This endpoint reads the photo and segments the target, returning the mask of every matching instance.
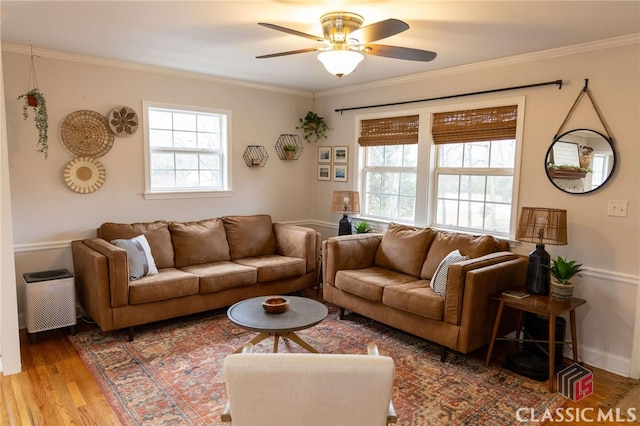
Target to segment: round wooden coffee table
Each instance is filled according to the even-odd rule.
[[[290,308],[282,314],[269,314],[265,312],[261,304],[263,300],[271,296],[264,296],[245,300],[232,305],[227,312],[228,318],[235,324],[248,330],[260,333],[247,343],[256,344],[269,337],[274,336],[273,352],[277,352],[280,337],[289,338],[310,352],[318,353],[318,351],[297,335],[295,331],[309,328],[323,321],[328,313],[326,306],[322,303],[312,299],[294,296],[285,296],[290,302]],[[239,347],[234,353],[240,352],[243,347]]]

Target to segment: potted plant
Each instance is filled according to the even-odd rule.
[[[365,221],[362,221],[354,225],[354,229],[357,235],[358,234],[369,233],[374,231],[372,227]]]
[[[327,137],[325,133],[329,129],[323,117],[312,111],[308,111],[305,116],[299,119],[300,125],[296,127],[296,129],[301,129],[304,134],[303,138],[309,142],[313,136],[315,142],[320,138],[325,138]]]
[[[295,159],[295,154],[297,150],[298,149],[296,145],[292,144],[284,144],[282,147],[285,157],[286,160],[291,160]]]
[[[43,93],[37,88],[33,88],[18,97],[18,100],[24,99],[23,112],[24,119],[27,120],[29,115],[28,109],[33,107],[35,125],[39,135],[37,145],[37,152],[42,152],[47,159],[48,151],[48,117],[46,103]]]
[[[553,259],[548,267],[552,276],[550,292],[553,297],[559,300],[571,300],[575,286],[576,285],[568,281],[576,275],[581,277],[580,273],[582,270],[582,264],[578,264],[576,260],[569,261],[565,258],[559,256],[555,259]]]

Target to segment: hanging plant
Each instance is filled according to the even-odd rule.
[[[27,92],[19,96],[17,100],[24,99],[23,112],[24,119],[27,120],[29,115],[29,108],[33,108],[35,125],[38,132],[37,152],[43,153],[46,159],[48,155],[48,116],[45,98],[43,94],[38,88],[35,70],[34,57],[32,52],[29,74],[28,87]]]
[[[300,129],[304,132],[304,139],[310,142],[312,137],[316,139],[313,140],[316,141],[320,138],[327,138],[325,132],[329,129],[323,117],[319,116],[316,112],[308,111],[305,116],[299,119],[300,125],[295,128]]]
[[[42,152],[47,159],[48,151],[48,115],[44,96],[37,87],[16,98],[19,100],[24,98],[23,113],[24,120],[27,120],[29,116],[29,108],[34,108],[34,119],[36,128],[39,134],[37,145],[37,152]]]

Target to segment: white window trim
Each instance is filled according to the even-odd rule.
[[[143,195],[144,199],[173,199],[196,198],[206,198],[231,196],[234,192],[232,188],[232,137],[231,133],[232,125],[232,112],[228,110],[207,107],[175,104],[150,101],[142,101],[144,129],[144,191]],[[219,114],[223,114],[227,116],[227,125],[226,132],[227,136],[225,154],[223,161],[223,166],[225,169],[225,189],[213,191],[207,190],[192,190],[186,191],[174,190],[152,191],[150,180],[150,161],[149,130],[148,125],[149,121],[148,112],[148,108],[159,108]]]
[[[516,105],[518,105],[516,135],[516,149],[513,176],[512,203],[509,236],[499,235],[500,239],[512,239],[515,235],[519,210],[519,195],[524,127],[525,101],[525,96],[507,98],[499,98],[477,101],[443,105],[438,106],[407,110],[355,115],[355,146],[359,148],[355,150],[358,177],[357,182],[357,190],[362,193],[365,187],[364,176],[364,158],[365,148],[359,146],[357,140],[360,130],[360,124],[361,120],[420,114],[420,123],[418,139],[418,160],[416,190],[416,205],[415,218],[413,226],[420,227],[436,227],[435,222],[436,205],[435,200],[437,192],[435,175],[436,163],[436,146],[433,141],[431,116],[436,113],[460,110]],[[381,223],[386,221],[375,218],[367,218],[364,214],[359,217]],[[421,167],[422,163],[429,167]]]

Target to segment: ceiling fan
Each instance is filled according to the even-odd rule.
[[[436,56],[436,52],[410,48],[377,44],[371,43],[398,34],[409,29],[409,24],[397,19],[387,19],[362,27],[364,20],[360,15],[348,12],[331,12],[321,16],[320,21],[323,29],[324,37],[316,36],[274,24],[260,22],[259,25],[279,31],[313,40],[322,44],[314,47],[259,56],[255,58],[269,58],[309,52],[320,51],[318,58],[329,72],[340,78],[354,71],[357,66],[364,58],[363,53],[366,54],[398,59],[427,62],[433,60]]]

